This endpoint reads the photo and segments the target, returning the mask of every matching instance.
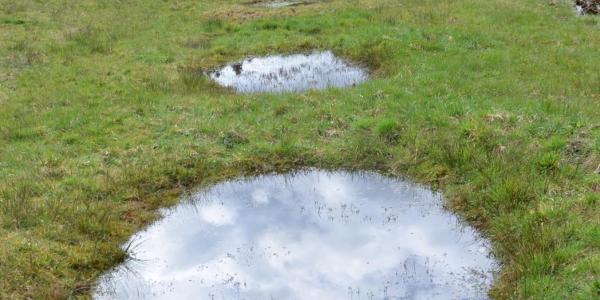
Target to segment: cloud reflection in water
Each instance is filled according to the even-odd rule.
[[[307,54],[281,55],[275,55],[263,57],[251,58],[225,66],[208,74],[210,78],[220,85],[234,90],[239,93],[271,93],[302,92],[308,90],[318,90],[336,87],[350,87],[368,80],[368,73],[362,68],[350,64],[338,58],[330,51]]]
[[[474,231],[442,208],[440,195],[420,186],[370,173],[327,172],[317,170],[287,175],[262,176],[246,181],[226,182],[194,195],[192,199],[164,212],[165,217],[131,239],[135,245],[129,254],[134,257],[103,277],[95,295],[97,299],[407,299],[485,299],[497,265],[488,255],[489,245]]]

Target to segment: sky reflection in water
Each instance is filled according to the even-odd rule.
[[[248,181],[227,182],[193,195],[192,199],[164,212],[165,217],[132,238],[133,247],[129,251],[133,258],[101,278],[95,298],[100,299],[408,299],[485,299],[497,264],[488,255],[488,246],[473,229],[460,223],[456,217],[441,208],[441,196],[423,187],[369,173],[309,171],[294,174],[257,177]]]
[[[299,54],[282,56],[277,55],[247,59],[224,67],[209,74],[210,78],[222,86],[231,88],[240,93],[267,93],[300,92],[308,90],[336,87],[346,87],[353,86],[366,80],[369,76],[363,69],[349,64],[338,58],[330,51],[307,54]]]
[[[254,5],[256,6],[270,8],[280,8],[284,7],[300,5],[305,4],[310,4],[310,2],[304,1],[297,1],[284,0],[280,1],[274,1],[258,2]]]

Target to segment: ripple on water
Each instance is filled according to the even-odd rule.
[[[209,73],[209,77],[222,86],[234,89],[237,93],[265,93],[300,92],[313,89],[324,89],[334,87],[346,87],[353,86],[367,80],[368,74],[364,69],[350,64],[338,58],[331,51],[308,54],[282,55],[253,58],[230,64],[220,69]]]
[[[178,206],[163,211],[163,218],[131,239],[128,251],[132,258],[102,277],[94,297],[98,299],[418,299],[485,299],[497,265],[489,255],[489,245],[470,227],[460,222],[457,217],[442,208],[440,195],[424,187],[370,173],[327,172],[314,170],[285,175],[260,176],[252,179],[226,182],[199,192]]]

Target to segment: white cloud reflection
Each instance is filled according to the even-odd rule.
[[[208,223],[215,226],[231,225],[234,223],[235,215],[236,215],[235,211],[232,207],[216,203],[211,203],[211,204],[199,207],[200,214],[203,220]]]
[[[301,54],[281,56],[277,55],[247,59],[224,67],[209,74],[210,78],[222,86],[231,88],[240,93],[259,93],[270,92],[274,93],[291,92],[300,92],[313,89],[324,89],[334,87],[349,87],[365,81],[368,77],[367,72],[359,67],[353,66],[338,58],[330,51],[307,54]]]
[[[100,299],[339,299],[484,299],[496,264],[487,255],[487,244],[479,238],[473,230],[460,224],[455,216],[441,209],[439,196],[421,187],[371,174],[330,173],[314,171],[287,176],[264,176],[251,181],[225,183],[197,195],[194,204],[182,204],[170,211],[165,218],[133,238],[141,242],[132,254],[137,260],[127,262],[102,279],[95,297]]]

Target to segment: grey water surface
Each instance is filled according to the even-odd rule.
[[[267,8],[281,8],[293,6],[297,6],[315,4],[321,2],[326,2],[331,0],[276,0],[272,1],[254,1],[250,3],[255,6]]]
[[[356,173],[310,170],[286,175],[272,175],[226,182],[197,192],[177,206],[163,211],[163,218],[131,238],[127,251],[132,258],[103,276],[94,295],[96,299],[423,299],[485,299],[498,265],[489,254],[489,244],[473,229],[442,208],[442,196],[424,187],[400,180],[387,178],[373,173]]]
[[[331,51],[317,52],[310,54],[280,55],[252,58],[230,64],[220,69],[209,73],[209,77],[220,85],[234,90],[239,93],[270,93],[299,92],[316,89],[323,89],[335,87],[347,87],[355,85],[368,80],[368,73],[363,68],[352,65],[338,58]]]

